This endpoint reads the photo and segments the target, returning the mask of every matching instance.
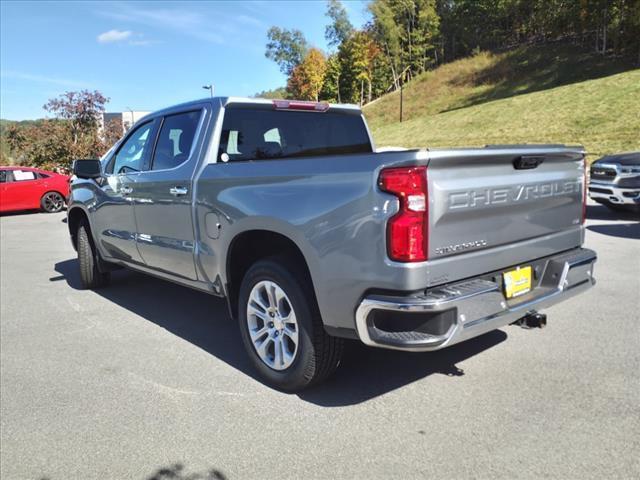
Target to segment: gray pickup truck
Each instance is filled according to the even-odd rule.
[[[582,148],[558,146],[491,146],[476,149],[376,151],[363,115],[357,107],[316,103],[235,98],[206,99],[165,109],[141,119],[103,159],[75,161],[68,212],[68,228],[77,254],[84,288],[104,287],[113,269],[123,266],[226,298],[231,316],[239,322],[242,339],[250,359],[266,382],[287,392],[301,389],[327,378],[340,363],[344,339],[358,339],[370,346],[410,351],[435,351],[536,314],[537,309],[549,306],[592,287],[596,253],[584,248],[585,162]]]

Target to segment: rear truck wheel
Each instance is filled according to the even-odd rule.
[[[284,391],[298,391],[322,381],[331,375],[339,364],[343,348],[343,340],[329,335],[325,332],[310,282],[303,271],[283,257],[272,257],[255,263],[247,272],[240,287],[238,314],[242,339],[252,363],[261,376],[269,385]]]
[[[98,253],[90,236],[89,229],[86,223],[81,223],[78,229],[77,236],[77,249],[79,269],[80,270],[81,284],[83,289],[96,289],[107,285],[110,280],[110,272],[101,272],[98,268]]]
[[[60,211],[64,208],[65,202],[64,197],[58,192],[52,191],[44,194],[42,197],[40,202],[42,211],[49,213],[55,213]]]

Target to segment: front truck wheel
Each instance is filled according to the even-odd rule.
[[[274,257],[256,262],[250,267],[240,286],[238,315],[243,342],[253,365],[269,385],[285,391],[297,391],[322,381],[331,375],[339,364],[343,348],[343,340],[329,335],[325,332],[310,281],[304,271],[284,257]]]
[[[91,239],[88,226],[83,221],[78,228],[77,235],[77,251],[79,268],[80,272],[81,284],[83,289],[96,289],[107,285],[110,280],[110,272],[101,272],[98,267],[98,253]]]

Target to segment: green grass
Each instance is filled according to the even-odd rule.
[[[518,48],[503,54],[484,53],[448,64],[422,75],[406,86],[404,93],[404,122],[399,122],[399,92],[394,92],[365,107],[364,111],[378,146],[388,145],[414,147],[482,146],[488,144],[535,143],[583,144],[592,158],[610,153],[640,149],[640,71],[621,59],[607,59],[569,46],[555,47]]]

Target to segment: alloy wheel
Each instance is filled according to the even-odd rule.
[[[254,285],[249,296],[247,307],[247,320],[249,335],[253,346],[260,359],[268,366],[275,370],[284,370],[291,366],[296,357],[299,343],[299,331],[295,312],[288,297],[282,288],[272,281],[260,281]]]
[[[54,192],[48,192],[43,198],[42,204],[43,208],[46,212],[53,213],[60,211],[64,205],[64,200],[62,196],[58,193]]]

